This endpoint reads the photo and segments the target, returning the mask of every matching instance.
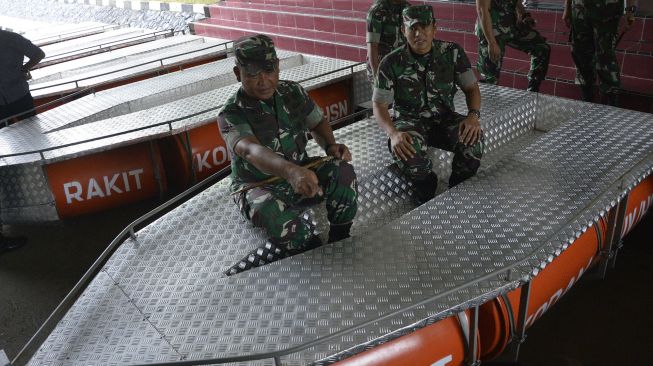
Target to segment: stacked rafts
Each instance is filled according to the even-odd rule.
[[[228,154],[215,122],[218,109],[239,86],[233,72],[234,60],[227,57],[232,42],[193,36],[175,36],[146,42],[47,66],[34,71],[31,90],[38,103],[53,99],[45,108],[37,107],[42,113],[0,130],[0,180],[8,182],[18,180],[26,184],[3,184],[2,216],[6,222],[49,221],[94,212],[176,192],[207,177],[228,164]],[[369,99],[369,87],[365,82],[363,67],[352,62],[279,51],[282,78],[301,82],[332,118],[347,116],[355,105]],[[56,44],[60,50],[86,50],[85,38],[96,44],[96,35]],[[123,32],[127,39],[131,39],[130,32]]]

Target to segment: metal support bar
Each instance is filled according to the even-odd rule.
[[[519,310],[517,322],[514,335],[513,336],[510,343],[504,352],[502,358],[513,362],[517,362],[521,345],[526,339],[526,328],[527,314],[531,289],[531,281],[524,284],[521,288]]]
[[[617,206],[609,212],[608,217],[606,239],[606,243],[602,252],[602,256],[597,270],[599,278],[605,278],[608,266],[612,262],[614,264],[616,254],[621,245],[621,232],[623,227],[623,223],[627,205],[627,197],[618,202]]]
[[[478,339],[476,335],[478,331],[478,319],[479,307],[478,305],[471,309],[470,308],[471,315],[470,330],[468,334],[468,352],[466,356],[468,366],[477,366],[481,364],[479,356],[479,349]]]

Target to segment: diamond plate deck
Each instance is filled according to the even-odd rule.
[[[92,282],[96,289],[84,295],[102,303],[113,290],[102,277],[109,276],[124,294],[173,348],[186,359],[201,359],[283,351],[318,341],[314,346],[282,358],[285,365],[328,364],[338,359],[345,350],[352,354],[507,292],[539,272],[653,169],[653,120],[651,115],[595,105],[589,108],[564,100],[484,85],[484,113],[489,142],[488,158],[478,175],[417,208],[411,207],[409,185],[390,165],[384,137],[369,119],[337,131],[338,139],[350,145],[361,183],[360,208],[352,238],[230,277],[223,276],[223,270],[264,239],[261,232],[248,226],[226,194],[226,182],[213,186],[138,232],[136,240],[128,239],[109,260],[99,278]],[[67,323],[77,314],[95,311],[79,300],[51,335],[47,344],[63,347],[56,340],[74,328]],[[106,357],[108,352],[90,338],[86,348],[74,354],[75,360]],[[46,354],[54,364],[66,363],[71,354],[55,351],[37,354],[30,364],[40,364]],[[98,320],[75,329],[110,333],[114,326]],[[360,326],[358,330],[327,340],[330,334]],[[131,338],[135,346],[147,347],[148,339]],[[271,365],[270,359],[244,364]],[[540,120],[541,116],[556,116],[556,121]],[[120,342],[122,337],[111,337],[108,342]],[[120,325],[130,318],[116,320]]]

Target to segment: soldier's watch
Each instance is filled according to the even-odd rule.
[[[637,6],[633,5],[631,6],[627,6],[625,9],[626,12],[629,12],[633,14],[637,11]]]
[[[469,109],[468,111],[468,115],[473,114],[479,119],[481,118],[481,115],[479,110],[475,109]]]

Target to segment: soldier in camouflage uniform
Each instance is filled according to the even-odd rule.
[[[347,238],[357,209],[357,182],[353,167],[345,161],[351,161],[351,155],[346,145],[336,143],[332,131],[321,110],[298,83],[290,81],[279,81],[279,62],[272,40],[264,34],[238,39],[234,47],[236,60],[235,73],[242,86],[226,103],[219,113],[218,120],[221,132],[231,152],[231,189],[235,191],[274,176],[284,179],[278,182],[251,189],[239,194],[236,199],[243,215],[255,225],[264,229],[270,239],[265,245],[253,251],[226,273],[231,274],[303,251],[322,244],[314,234],[312,225],[302,214],[307,205],[319,202],[325,198],[330,225],[329,242]],[[336,158],[318,166],[314,171],[301,167],[315,158],[309,157],[305,149],[309,131],[327,155]]]
[[[572,28],[572,56],[576,65],[577,73],[577,81],[581,87],[583,100],[592,102],[594,94],[595,73],[599,76],[601,94],[606,96],[608,104],[616,106],[620,82],[620,73],[615,50],[618,30],[620,19],[624,11],[624,0],[566,0],[563,18],[568,27]],[[634,13],[636,9],[632,4],[633,0],[629,0],[626,12],[626,31],[634,22]]]
[[[480,123],[480,93],[476,78],[463,48],[457,44],[433,39],[436,29],[432,8],[428,4],[404,8],[402,30],[407,40],[407,44],[393,51],[381,61],[373,95],[373,107],[376,120],[389,137],[389,147],[398,166],[414,182],[419,201],[424,202],[433,197],[437,186],[437,177],[432,170],[432,163],[426,154],[427,145],[454,152],[449,186],[453,186],[474,175],[479,167],[484,145]],[[453,100],[458,86],[465,92],[469,114],[465,116],[456,113]],[[389,116],[388,106],[394,102],[394,117]]]
[[[531,57],[531,63],[528,75],[528,85],[527,90],[538,92],[540,84],[545,78],[548,68],[550,53],[550,48],[545,39],[533,28],[535,23],[529,12],[525,11],[521,0],[476,0],[478,19],[476,26],[476,33],[479,39],[478,55],[479,54],[477,67],[485,83],[498,84],[502,62],[506,46],[525,52]]]
[[[402,20],[401,16],[402,10],[410,5],[406,0],[376,0],[368,12],[366,21],[367,23],[367,33],[366,37],[367,45],[367,59],[368,75],[371,81],[376,74],[380,61],[393,50],[401,46],[405,43],[405,39],[401,31],[401,26]]]

